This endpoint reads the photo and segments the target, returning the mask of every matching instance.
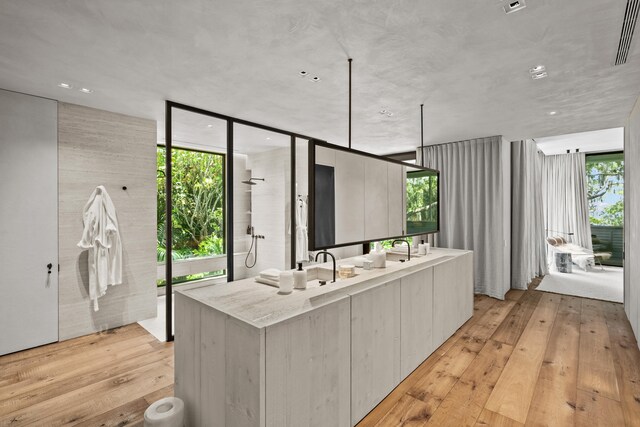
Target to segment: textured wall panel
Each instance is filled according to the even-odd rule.
[[[70,104],[59,103],[58,123],[59,155],[59,254],[60,262],[59,285],[59,300],[60,310],[59,335],[62,340],[120,326],[156,316],[157,297],[155,280],[156,274],[156,122]],[[108,288],[106,295],[99,299],[100,311],[94,312],[89,298],[87,253],[76,246],[82,235],[82,210],[94,188],[99,185],[104,185],[112,199],[117,212],[123,248],[123,284]]]

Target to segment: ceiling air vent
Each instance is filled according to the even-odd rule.
[[[621,65],[626,63],[637,20],[640,7],[640,0],[628,0],[627,3],[622,29],[616,58],[615,65]]]

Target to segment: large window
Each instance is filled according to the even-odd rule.
[[[612,265],[622,265],[623,239],[624,207],[624,153],[606,153],[603,154],[586,155],[586,167],[588,190],[589,209],[593,247],[594,251],[611,253],[611,258],[605,262]]]
[[[214,257],[225,253],[225,228],[224,224],[225,212],[225,156],[221,154],[173,148],[171,155],[173,180],[172,189],[172,221],[173,231],[171,257],[178,264],[182,261],[196,261],[200,258]],[[166,211],[165,170],[165,147],[157,147],[157,259],[159,263],[164,263],[167,257],[165,233]],[[201,272],[174,277],[173,284],[177,283],[226,274],[224,268],[211,271]],[[164,286],[165,280],[160,279],[157,285]]]

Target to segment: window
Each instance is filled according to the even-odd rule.
[[[224,275],[226,270],[215,265],[225,266],[227,262],[195,262],[225,254],[225,156],[221,154],[173,148],[172,153],[172,217],[173,237],[171,255],[174,264],[174,284],[208,277]],[[165,147],[158,147],[157,152],[157,261],[163,264],[167,256],[165,237],[166,205],[165,176]],[[158,286],[164,286],[166,280],[158,279]]]
[[[588,191],[589,210],[593,248],[595,252],[606,252],[611,253],[611,258],[605,263],[613,265],[622,265],[623,239],[624,207],[624,153],[613,153],[586,155],[586,168]]]

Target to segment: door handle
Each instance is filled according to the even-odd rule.
[[[48,274],[51,274],[52,272],[52,267],[53,267],[52,263],[48,263],[50,264],[47,264]]]

